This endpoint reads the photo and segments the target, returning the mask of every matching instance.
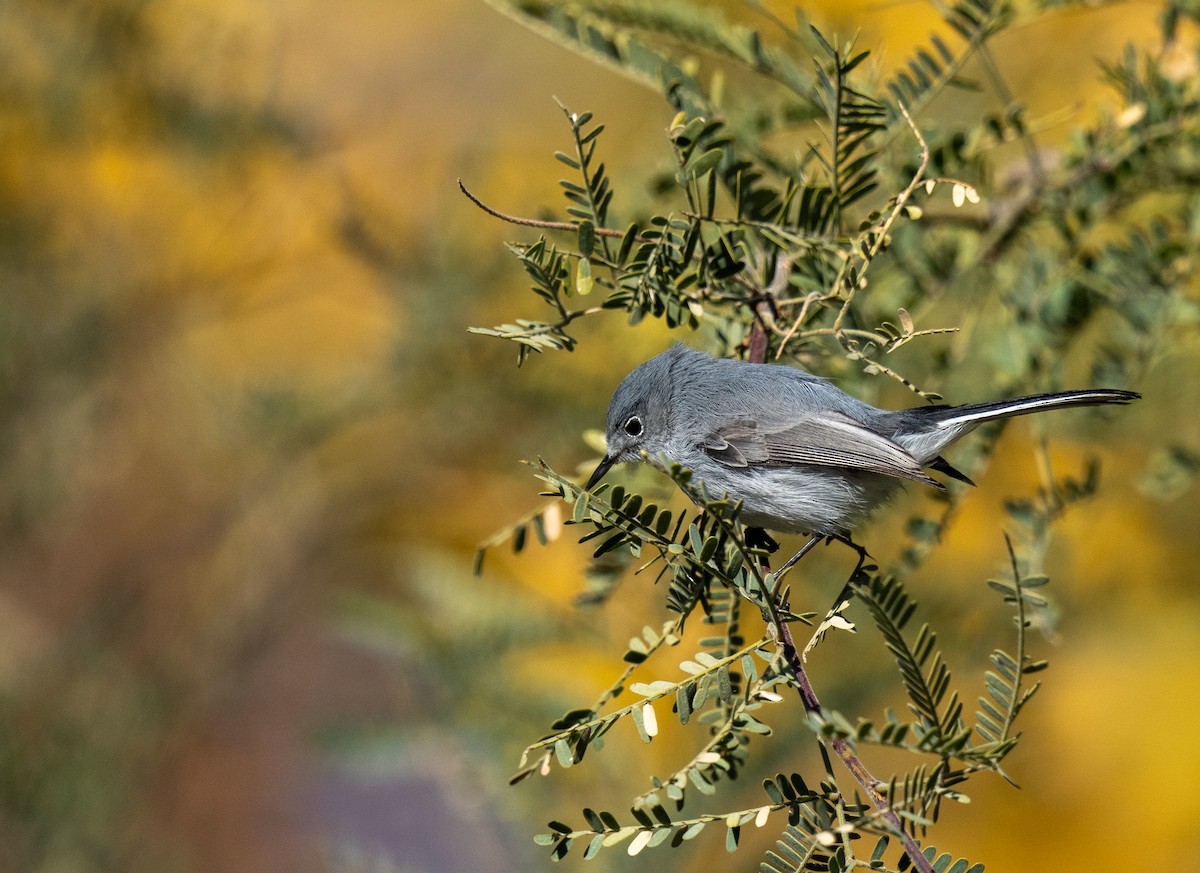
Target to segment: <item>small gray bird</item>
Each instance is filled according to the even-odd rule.
[[[943,449],[985,421],[1064,407],[1132,402],[1141,395],[1128,391],[1095,389],[1036,395],[963,406],[932,405],[897,411],[881,410],[848,395],[825,380],[792,367],[715,358],[678,344],[634,369],[615,391],[607,413],[607,453],[584,488],[591,490],[615,463],[662,457],[690,469],[714,499],[724,494],[744,504],[740,519],[748,525],[780,532],[813,534],[813,540],[802,553],[823,536],[848,540],[852,526],[883,503],[905,480],[945,489],[926,469],[971,482],[940,456]]]

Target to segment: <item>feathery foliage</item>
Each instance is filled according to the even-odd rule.
[[[570,151],[555,155],[574,175],[561,183],[569,205],[561,223],[506,218],[542,231],[534,242],[510,244],[550,315],[477,332],[516,341],[520,362],[529,350],[573,350],[582,322],[622,311],[631,325],[650,318],[699,335],[718,353],[789,362],[845,378],[867,395],[880,387],[865,377],[884,375],[929,400],[940,396],[925,385],[955,384],[957,363],[938,336],[956,330],[1002,391],[1056,386],[1067,372],[1088,373],[1100,383],[1133,383],[1165,344],[1196,324],[1200,310],[1185,286],[1196,273],[1200,79],[1136,49],[1102,71],[1127,108],[1079,130],[1053,166],[1034,138],[1040,126],[1009,94],[987,45],[1017,19],[1010,3],[968,0],[944,8],[944,26],[889,80],[872,75],[867,52],[800,24],[753,28],[687,2],[501,3],[496,3],[551,38],[660,90],[675,114],[662,147],[669,171],[647,174],[646,193],[620,191],[605,174],[603,129],[590,114],[567,111]],[[683,726],[702,725],[696,753],[631,801],[628,816],[585,808],[577,825],[555,819],[537,840],[560,859],[577,847],[586,859],[622,843],[630,856],[661,845],[677,847],[709,830],[723,830],[727,850],[737,849],[744,827],[779,822],[780,837],[761,870],[923,869],[974,873],[983,867],[917,843],[938,820],[943,800],[966,802],[965,784],[981,773],[997,773],[1019,739],[1016,721],[1039,687],[1028,679],[1047,665],[1030,654],[1029,629],[1050,624],[1039,568],[1055,520],[1098,487],[1094,466],[1078,481],[1045,479],[1038,494],[1008,504],[1013,539],[1005,535],[1011,579],[990,582],[1015,614],[1015,653],[993,651],[972,720],[930,623],[913,624],[918,608],[901,580],[925,561],[954,519],[961,488],[939,497],[929,514],[911,518],[893,569],[862,568],[847,588],[854,597],[820,627],[854,628],[842,610],[864,608],[896,666],[909,713],[850,719],[818,703],[790,639],[790,629],[814,616],[790,611],[791,593],[768,568],[769,553],[738,521],[739,508],[700,492],[686,469],[655,462],[702,510],[681,510],[607,483],[589,492],[542,461],[532,465],[552,501],[488,541],[523,549],[531,525],[544,542],[547,512],[577,530],[605,580],[653,570],[671,618],[631,639],[620,674],[594,705],[566,712],[524,755],[514,782],[578,765],[623,721],[648,744],[668,714]],[[767,801],[702,812],[753,764],[753,752],[781,720],[808,734],[825,765],[819,775],[779,774],[762,781]],[[1007,104],[1000,114],[956,118],[926,132],[920,114],[949,89],[993,91]],[[908,770],[879,780],[862,763],[879,745],[911,755]],[[999,432],[993,428],[962,451],[969,476],[985,466]],[[698,621],[706,626],[698,646],[665,673],[657,666]],[[926,342],[928,364],[899,366],[886,359],[915,340]],[[1011,142],[1025,150],[1014,172],[1001,182],[997,156]],[[1164,33],[1195,10],[1168,3]],[[728,81],[741,85],[736,101],[724,97]],[[593,591],[592,603],[607,599],[609,584]],[[795,717],[793,692],[803,699],[803,717]],[[1195,72],[1196,57],[1174,62]]]

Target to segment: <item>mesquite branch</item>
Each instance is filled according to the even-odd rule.
[[[879,814],[895,831],[914,868],[921,873],[932,873],[932,867],[915,840],[904,828],[900,819],[878,787],[882,783],[873,776],[846,740],[837,736],[828,736],[824,741],[853,776]],[[803,661],[796,646],[788,623],[777,619],[778,612],[772,610],[768,615],[787,662],[797,681],[799,694],[806,712],[823,718],[822,707],[805,670]],[[749,341],[751,363],[765,363],[767,338],[760,322],[755,321]],[[768,568],[764,557],[761,565],[764,575]]]

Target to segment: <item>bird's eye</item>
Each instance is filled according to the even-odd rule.
[[[623,428],[627,434],[633,437],[638,437],[642,435],[643,431],[643,425],[641,419],[636,415],[630,417],[625,423]]]

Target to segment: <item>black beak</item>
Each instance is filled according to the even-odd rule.
[[[584,486],[584,490],[590,491],[600,480],[616,462],[616,457],[605,456],[601,461]]]

